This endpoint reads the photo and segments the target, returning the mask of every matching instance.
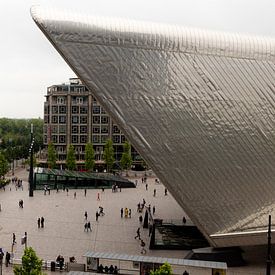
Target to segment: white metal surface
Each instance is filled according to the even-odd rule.
[[[275,170],[275,40],[261,37],[243,37],[239,35],[205,31],[148,23],[73,15],[34,7],[31,12],[35,22],[74,71],[93,92],[97,99],[117,123],[137,150],[141,154],[192,220],[206,236],[213,246],[223,246],[265,243],[266,236],[265,232],[253,240],[248,236],[213,238],[209,236],[217,234],[265,230],[268,214],[275,212],[275,190],[274,186]]]

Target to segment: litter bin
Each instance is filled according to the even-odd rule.
[[[51,263],[51,271],[55,271],[56,267],[56,264],[53,260]]]

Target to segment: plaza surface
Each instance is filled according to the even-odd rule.
[[[144,198],[146,203],[156,207],[156,218],[160,217],[164,219],[182,219],[184,212],[170,195],[164,196],[164,185],[155,183],[155,178],[147,178],[148,188],[147,192],[139,177],[137,188],[124,189],[114,193],[110,189],[100,190],[88,188],[86,198],[83,189],[70,189],[68,193],[60,190],[57,194],[56,190],[51,190],[50,195],[44,195],[44,191],[34,191],[34,197],[28,197],[28,185],[27,181],[28,173],[22,168],[16,170],[16,176],[23,180],[23,189],[16,190],[15,185],[11,183],[5,190],[0,190],[0,201],[2,209],[0,213],[0,245],[6,251],[11,251],[12,233],[16,234],[17,242],[13,250],[15,258],[21,258],[24,248],[21,244],[21,237],[27,231],[28,239],[28,245],[34,248],[40,258],[47,260],[54,260],[60,254],[64,256],[67,262],[69,257],[74,256],[79,263],[84,262],[82,255],[88,251],[116,252],[136,255],[140,254],[140,242],[134,239],[137,229],[140,225],[138,220],[137,205]],[[158,250],[154,251],[148,251],[149,238],[147,229],[141,228],[141,237],[146,243],[147,255],[160,256],[167,256],[167,252]],[[120,218],[120,209],[126,207],[132,210],[132,218]],[[88,220],[92,226],[92,232],[84,232],[85,219],[84,214],[86,210],[88,214]],[[104,207],[105,215],[96,222],[95,215],[100,206]],[[186,254],[182,251],[169,251],[169,257],[182,257]],[[45,228],[38,228],[37,220],[42,215],[45,219]],[[19,208],[18,203],[21,198],[24,202],[24,208]],[[156,189],[156,197],[153,196],[153,189]],[[96,200],[98,192],[100,196],[100,201]],[[136,177],[129,180],[136,181]],[[73,197],[76,191],[76,198]]]
[[[11,251],[12,243],[12,233],[16,234],[16,244],[13,249],[15,259],[21,258],[24,248],[21,244],[21,237],[27,231],[28,239],[28,245],[34,248],[40,258],[51,261],[55,259],[61,253],[67,262],[71,256],[75,257],[78,263],[85,263],[83,255],[88,251],[114,252],[135,255],[140,255],[140,246],[139,241],[134,239],[137,229],[140,225],[138,220],[137,205],[144,198],[146,203],[156,207],[155,218],[182,220],[185,214],[170,194],[164,196],[164,185],[155,183],[155,177],[147,178],[148,191],[146,191],[145,184],[141,184],[141,173],[139,178],[129,178],[133,181],[138,180],[137,188],[124,189],[120,192],[113,193],[111,189],[99,190],[88,188],[86,198],[82,189],[71,189],[68,194],[60,189],[57,194],[56,190],[51,190],[50,195],[44,195],[44,191],[35,191],[33,197],[28,197],[28,185],[27,181],[28,173],[25,169],[20,168],[15,170],[15,175],[23,181],[23,189],[16,189],[14,184],[8,185],[5,190],[0,189],[0,201],[2,210],[0,214],[0,246],[6,251]],[[261,275],[265,274],[264,265],[258,263],[257,253],[252,249],[250,254],[251,260],[248,267],[228,269],[226,274],[235,275]],[[145,240],[147,255],[168,257],[183,258],[188,251],[182,251],[148,250],[149,239],[148,230],[141,227],[141,238]],[[120,208],[132,208],[132,218],[120,218]],[[88,214],[88,220],[92,225],[92,232],[84,232],[85,219],[84,214],[86,210]],[[99,218],[97,223],[94,216],[100,206],[104,207],[105,216]],[[43,216],[45,220],[45,228],[38,228],[37,219]],[[12,269],[3,267],[3,274],[12,274]],[[18,203],[21,198],[24,202],[24,209],[19,208]],[[156,189],[156,197],[153,196],[153,189]],[[96,200],[98,192],[100,196],[100,201]],[[265,255],[265,247],[261,253]],[[76,198],[73,197],[76,191]]]

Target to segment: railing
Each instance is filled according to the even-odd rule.
[[[68,263],[64,263],[64,267],[63,265],[62,270],[60,270],[60,266],[59,265],[56,261],[52,260],[53,261],[49,260],[42,260],[42,269],[45,270],[51,270],[51,263],[54,262],[55,262],[55,270],[64,271],[68,271]],[[15,258],[13,259],[11,264],[15,266],[21,266],[22,264],[22,259]]]

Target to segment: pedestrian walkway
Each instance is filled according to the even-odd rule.
[[[89,251],[104,251],[133,254],[140,254],[140,242],[134,239],[139,223],[139,214],[136,210],[138,202],[142,202],[143,197],[149,203],[156,206],[156,217],[167,219],[172,217],[180,219],[185,215],[183,211],[171,196],[164,196],[164,188],[162,184],[155,184],[155,178],[148,179],[149,190],[145,192],[145,186],[139,178],[137,188],[131,189],[124,189],[120,192],[114,192],[110,189],[101,190],[87,190],[86,198],[82,189],[74,189],[67,192],[51,190],[50,195],[46,194],[42,191],[34,191],[34,197],[29,197],[26,180],[28,175],[24,169],[16,170],[16,176],[23,179],[24,190],[16,190],[12,183],[4,190],[0,190],[0,199],[2,207],[0,214],[0,242],[5,251],[11,251],[12,233],[16,233],[17,242],[14,246],[14,252],[15,258],[20,258],[24,248],[19,241],[26,231],[28,235],[28,245],[33,247],[42,259],[55,259],[60,254],[64,256],[67,262],[69,257],[74,256],[79,263],[84,262],[83,254]],[[141,229],[141,237],[146,243],[147,255],[165,256],[166,251],[148,251],[149,238],[148,229]],[[132,210],[131,218],[121,218],[120,209],[126,207]],[[86,210],[88,214],[88,219],[91,223],[92,231],[84,232],[85,219],[84,214]],[[96,213],[100,205],[104,208],[105,215],[98,218],[96,223]],[[44,228],[38,228],[37,223],[38,217],[45,217]],[[171,251],[171,257],[182,257],[185,253],[181,251]],[[24,202],[24,208],[19,208],[18,203],[21,198]],[[153,197],[153,189],[157,189],[157,196]],[[96,200],[98,191],[100,195],[100,200]],[[76,199],[73,198],[76,191]]]

